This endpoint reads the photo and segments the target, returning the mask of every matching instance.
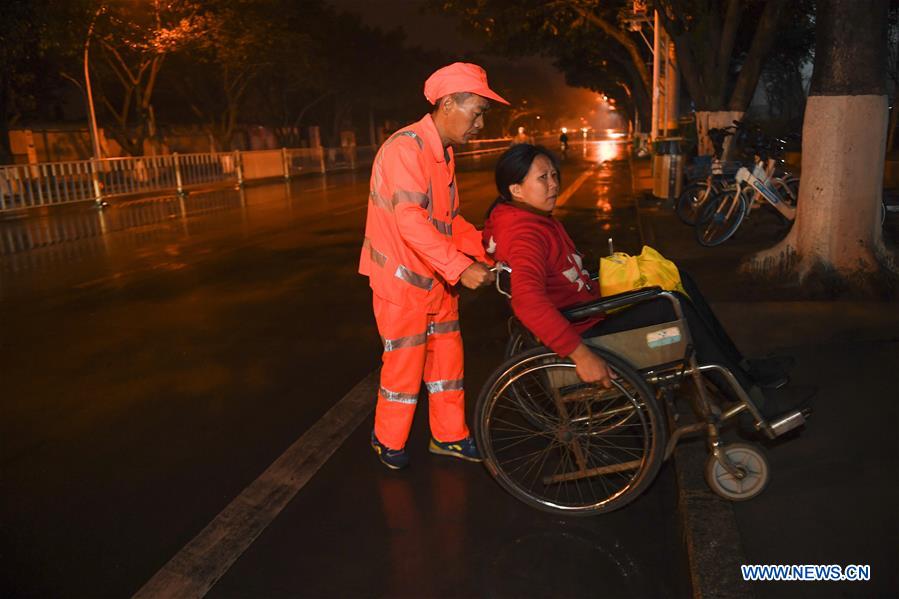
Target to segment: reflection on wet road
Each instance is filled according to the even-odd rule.
[[[262,231],[361,210],[368,191],[365,175],[354,173],[323,178],[295,180],[289,183],[237,190],[225,189],[193,193],[185,198],[162,197],[116,203],[101,211],[82,206],[0,222],[0,297],[48,284],[47,275],[61,277],[60,284],[76,284],[102,276],[118,277],[136,268],[178,269],[184,265],[177,259],[194,248],[200,251],[214,238],[226,236],[236,245]]]

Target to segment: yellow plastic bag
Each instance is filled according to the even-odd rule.
[[[644,245],[639,256],[632,256],[622,252],[616,252],[610,256],[601,258],[599,277],[601,296],[605,297],[650,286],[658,286],[670,291],[677,291],[686,295],[677,266],[654,249]]]

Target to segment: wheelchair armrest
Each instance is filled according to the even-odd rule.
[[[656,286],[635,290],[613,295],[563,309],[561,313],[570,321],[577,321],[618,308],[644,301],[662,293],[663,288]]]

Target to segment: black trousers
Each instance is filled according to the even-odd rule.
[[[717,363],[729,369],[746,391],[754,384],[741,365],[743,356],[725,330],[707,302],[693,279],[687,273],[680,271],[682,283],[689,297],[678,294],[687,324],[689,328],[696,353],[700,363]],[[586,338],[628,330],[674,320],[675,316],[671,302],[667,298],[659,297],[630,307],[615,313],[582,333],[582,337]]]

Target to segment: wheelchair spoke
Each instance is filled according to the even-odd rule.
[[[526,428],[523,426],[499,417],[494,417],[493,421],[508,425],[509,428],[502,427],[498,427],[493,430],[498,431],[507,431],[513,433],[519,432],[527,435],[536,436],[553,437],[552,433],[547,433],[540,430]]]
[[[536,457],[528,469],[524,474],[523,479],[526,480],[533,469],[534,472],[533,481],[537,481],[540,473],[543,469],[549,456],[553,450],[561,446],[557,443],[553,443],[542,452],[542,458],[538,466],[536,462]],[[533,489],[533,484],[529,486]],[[533,468],[536,464],[536,469]]]

